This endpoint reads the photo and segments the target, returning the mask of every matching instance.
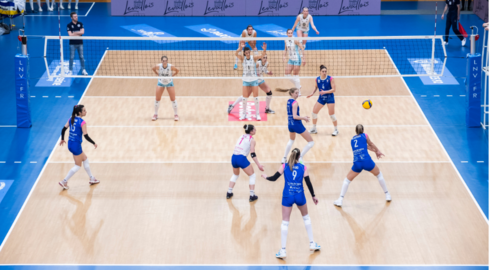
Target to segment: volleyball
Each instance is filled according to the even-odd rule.
[[[369,100],[364,100],[362,104],[363,108],[368,109],[370,109],[372,106],[372,102]]]

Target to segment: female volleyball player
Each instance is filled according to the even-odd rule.
[[[318,36],[319,32],[316,28],[314,24],[312,16],[309,13],[308,7],[304,7],[302,13],[298,15],[292,29],[294,33],[294,30],[297,26],[297,36],[300,37],[308,37],[309,27],[311,22],[311,26],[315,31]],[[303,40],[303,47],[306,48],[306,44],[307,40]]]
[[[233,174],[230,180],[229,186],[226,197],[228,199],[233,196],[233,188],[239,176],[240,168],[249,176],[249,180],[250,196],[249,201],[252,202],[258,199],[258,196],[254,193],[255,188],[255,184],[256,178],[253,168],[247,158],[248,154],[251,152],[251,156],[254,161],[260,170],[264,172],[263,166],[259,162],[257,157],[255,153],[255,147],[256,143],[253,137],[256,133],[256,128],[252,125],[244,125],[245,134],[240,137],[237,142],[235,146],[234,152],[231,159],[231,163],[233,168]]]
[[[289,40],[285,40],[285,49],[283,57],[283,61],[286,62],[286,54],[289,60],[285,69],[285,73],[287,77],[291,77],[291,73],[293,73],[293,77],[289,79],[299,91],[300,94],[301,87],[299,77],[300,67],[303,62],[303,67],[306,63],[306,55],[304,54],[304,50],[303,46],[301,42],[297,40],[287,39]],[[287,33],[288,37],[293,38],[293,30],[288,28]]]
[[[241,36],[241,37],[246,38],[246,37],[251,38],[255,38],[257,37],[257,33],[254,29],[252,25],[248,25],[247,28],[242,31]],[[258,56],[258,51],[256,45],[256,41],[255,39],[252,39],[248,40],[244,40],[244,42],[247,42],[252,50],[254,51],[254,55]],[[238,57],[236,57],[235,62],[234,69],[235,71],[238,67],[237,65],[238,63]],[[239,43],[239,47],[240,49],[240,45]]]
[[[306,116],[302,117],[299,114],[300,109],[298,104],[296,100],[299,96],[299,90],[296,88],[290,88],[289,91],[290,98],[287,103],[288,123],[288,127],[290,134],[290,139],[287,145],[284,157],[282,163],[286,163],[287,156],[291,149],[297,134],[300,134],[308,143],[304,148],[301,154],[300,158],[300,162],[304,162],[302,159],[306,154],[313,146],[314,142],[309,132],[305,128],[302,123],[302,120],[309,122],[309,117]]]
[[[85,139],[91,143],[97,148],[97,144],[89,137],[87,129],[87,123],[81,118],[86,116],[87,112],[84,105],[75,105],[71,117],[67,122],[63,128],[61,132],[61,139],[60,146],[62,146],[65,142],[64,138],[65,132],[68,128],[70,128],[68,144],[68,150],[72,153],[75,162],[75,166],[70,170],[64,180],[59,182],[59,185],[64,189],[68,189],[68,181],[81,167],[82,163],[89,177],[90,177],[89,184],[92,185],[100,183],[92,174],[89,166],[89,162],[87,157],[83,151],[81,145],[83,140],[82,137],[82,133]]]
[[[247,100],[251,93],[253,93],[255,104],[256,118],[259,122],[261,120],[260,113],[260,105],[258,95],[258,88],[257,65],[255,61],[264,57],[266,54],[267,45],[264,41],[262,48],[262,55],[254,59],[254,57],[251,53],[250,48],[246,47],[244,42],[240,42],[240,46],[234,54],[242,61],[243,69],[243,79],[242,95],[241,99],[243,104],[243,111],[240,115],[239,121],[246,119],[247,113]],[[233,108],[237,102],[236,102],[228,107],[228,113],[230,113]],[[239,55],[239,51],[243,50],[243,55]]]
[[[314,95],[318,88],[319,90],[319,97],[313,109],[312,117],[313,121],[313,127],[310,131],[311,134],[317,134],[316,124],[319,111],[327,104],[328,109],[330,117],[332,120],[335,129],[331,136],[338,136],[337,121],[335,114],[335,104],[334,93],[336,90],[335,84],[332,77],[327,75],[327,68],[323,65],[321,65],[320,68],[321,75],[316,79],[316,85],[314,91],[306,98],[309,98]]]
[[[341,207],[343,202],[343,199],[351,182],[360,173],[365,170],[370,172],[377,177],[380,184],[385,194],[386,201],[391,202],[391,196],[387,189],[387,187],[384,178],[377,165],[373,161],[369,155],[368,150],[375,152],[378,159],[385,155],[376,147],[376,146],[370,139],[368,135],[364,133],[363,125],[359,124],[356,127],[356,135],[352,138],[351,142],[351,146],[353,151],[354,157],[354,161],[351,170],[347,175],[347,176],[344,180],[339,199],[334,202],[334,205]]]
[[[295,148],[290,155],[287,164],[282,164],[278,170],[272,177],[267,177],[264,173],[262,177],[270,181],[275,181],[284,173],[285,184],[283,192],[282,205],[281,243],[282,247],[275,257],[282,259],[286,257],[286,246],[289,222],[293,204],[296,204],[302,215],[310,242],[310,250],[313,251],[320,250],[320,246],[314,242],[313,237],[311,222],[308,212],[306,199],[303,186],[303,178],[304,178],[313,200],[316,206],[318,204],[318,200],[315,196],[312,184],[311,183],[307,169],[303,164],[299,163],[300,153],[299,149]]]
[[[160,77],[157,84],[156,93],[155,109],[155,113],[151,121],[156,121],[158,118],[158,112],[160,104],[161,97],[166,87],[168,92],[172,105],[174,112],[174,120],[177,121],[179,120],[178,112],[177,108],[178,108],[175,96],[175,90],[172,77],[176,76],[179,72],[179,69],[174,66],[168,62],[168,58],[163,55],[161,59],[162,63],[158,64],[152,68],[153,72]]]

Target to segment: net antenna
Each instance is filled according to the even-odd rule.
[[[84,78],[89,77],[131,79],[158,79],[151,69],[160,62],[163,55],[168,56],[168,62],[180,70],[179,74],[172,79],[242,79],[244,72],[239,59],[237,71],[233,69],[237,53],[243,55],[244,51],[238,50],[239,42],[256,41],[258,51],[250,50],[255,61],[262,56],[262,44],[267,43],[266,53],[268,60],[268,70],[273,72],[273,76],[264,75],[264,79],[292,79],[286,71],[293,58],[302,59],[298,78],[316,78],[320,75],[319,65],[326,65],[329,75],[340,78],[442,76],[446,62],[446,53],[443,43],[443,36],[374,36],[352,37],[318,37],[298,38],[294,37],[254,38],[215,38],[109,37],[61,36],[45,36],[44,60],[49,74],[54,77],[63,77]],[[69,40],[83,40],[85,65],[89,75],[64,74],[63,64],[61,74],[57,75],[51,61],[63,61],[63,55],[69,53]],[[296,42],[307,41],[304,56],[300,49],[297,53],[295,45],[287,47],[285,42],[289,40]]]

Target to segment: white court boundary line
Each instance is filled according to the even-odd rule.
[[[0,125],[0,128],[14,128],[15,126],[15,128],[18,126],[14,125]]]
[[[170,267],[207,267],[211,266],[220,267],[240,267],[255,266],[274,267],[281,266],[281,268],[286,267],[304,266],[309,267],[357,267],[361,266],[378,267],[393,267],[395,268],[406,267],[466,267],[464,266],[473,267],[479,267],[483,266],[488,267],[488,265],[484,264],[434,264],[420,265],[416,264],[410,265],[409,264],[403,265],[396,265],[364,264],[355,265],[349,264],[286,264],[288,265],[282,264],[8,264],[0,266],[100,266],[104,267],[117,266],[134,266],[149,267],[153,266]]]
[[[85,97],[86,99],[93,98],[155,98],[154,94],[151,96],[89,96]],[[412,97],[409,95],[387,95],[383,96],[371,95],[366,95],[362,96],[334,96],[337,98],[345,98],[356,97],[354,98],[360,97],[365,98],[376,97],[401,97],[405,98]],[[209,98],[238,98],[238,94],[233,96],[178,96],[179,99],[186,98],[202,98],[200,99]],[[289,94],[288,96],[274,96],[274,99],[279,98],[290,98]],[[259,98],[264,98],[267,96],[259,96]]]
[[[91,164],[228,164],[231,162],[228,160],[226,161],[90,161]],[[437,164],[442,163],[450,163],[450,161],[381,161],[379,160],[375,163],[396,164],[404,164],[411,163],[409,164],[428,163],[433,163]],[[313,161],[304,163],[308,164],[352,164],[352,161]],[[52,161],[51,164],[73,164],[73,161]],[[282,164],[278,161],[261,161],[260,164]]]
[[[473,194],[467,185],[448,153],[446,149],[440,140],[424,113],[407,84],[403,78],[401,78],[405,86],[412,97],[423,116],[437,140],[439,144],[443,149],[446,156],[450,161],[454,169],[458,175],[461,181],[470,195],[483,217],[485,221],[489,224],[489,220],[487,218],[485,214],[476,200]],[[394,65],[397,72],[399,73],[397,66],[396,66],[387,50],[385,48],[385,51],[393,65]]]
[[[57,141],[49,156],[40,173],[23,204],[16,217],[14,221],[10,227],[8,232],[0,246],[0,252],[1,252],[11,233],[29,200],[39,181],[51,159],[56,149],[61,138],[61,136],[60,136]],[[80,102],[83,98],[90,86],[93,80],[92,78],[90,81],[77,104],[81,103]],[[105,52],[104,54],[95,71],[96,73],[99,68],[106,54]]]
[[[149,126],[150,125],[138,126],[137,125],[131,126],[122,125],[114,126],[101,125],[97,126],[91,125],[90,128],[235,128],[239,127],[243,129],[243,121],[241,125],[221,125],[223,126],[217,125],[192,125],[188,126],[170,125],[164,125],[166,126],[161,125]],[[409,128],[420,127],[428,127],[431,125],[362,125],[365,127],[377,128],[390,127],[401,127],[406,128],[411,127]],[[255,125],[255,127],[260,128],[286,128],[288,125]],[[338,127],[346,128],[349,127],[356,127],[356,125],[338,125]],[[317,127],[321,127],[325,128],[328,127],[332,127],[332,125],[317,125]]]
[[[59,17],[57,16],[64,17],[70,17],[70,15],[25,15],[23,16],[30,17]],[[92,2],[92,4],[88,11],[87,11],[85,15],[77,15],[80,17],[87,17],[92,8],[95,4],[95,2]],[[82,3],[84,3],[83,1]],[[68,10],[67,8],[66,10]],[[74,8],[73,10],[75,10]]]

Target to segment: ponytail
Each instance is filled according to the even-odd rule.
[[[70,122],[72,126],[74,123],[74,121],[76,117],[77,116],[81,113],[84,107],[84,105],[75,105],[72,112],[71,120]]]
[[[294,148],[296,149],[293,149],[289,157],[288,161],[288,165],[291,171],[293,170],[293,166],[296,164],[299,159],[300,155],[300,150],[298,148]]]
[[[292,88],[288,89],[288,91],[290,96],[297,90],[299,89],[297,88]]]
[[[320,65],[320,71],[324,70],[322,69],[326,69],[328,68],[324,65]]]
[[[359,135],[363,133],[364,133],[364,128],[362,124],[358,124],[357,126],[356,124],[356,128],[355,131],[356,129],[356,134]]]

